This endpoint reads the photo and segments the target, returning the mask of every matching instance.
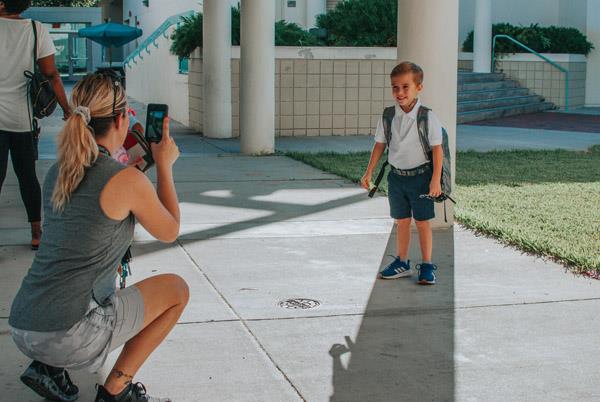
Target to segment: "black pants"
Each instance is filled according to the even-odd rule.
[[[29,222],[41,221],[41,190],[35,171],[36,152],[31,132],[10,132],[0,130],[0,191],[6,176],[9,152],[10,152],[13,167],[18,179],[22,199],[25,205]]]

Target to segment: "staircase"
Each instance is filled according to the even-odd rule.
[[[521,87],[519,83],[506,77],[501,73],[476,73],[459,71],[458,78],[457,124],[459,124],[514,115],[538,112],[555,108],[554,104],[545,101],[543,97],[530,93],[529,89]]]

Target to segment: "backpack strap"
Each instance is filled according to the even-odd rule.
[[[395,106],[391,106],[384,109],[382,116],[382,121],[386,143],[388,150],[391,141],[392,133],[391,127],[393,119],[395,115]],[[385,173],[385,170],[389,163],[387,157],[386,160],[383,164],[376,178],[374,183],[374,187],[369,191],[368,196],[372,198],[377,190],[379,185],[382,180]]]
[[[428,118],[430,109],[424,106],[421,106],[417,114],[417,125],[418,129],[419,137],[423,151],[426,157],[432,163],[432,152],[431,147],[429,141],[429,129]]]
[[[37,41],[38,43],[37,34],[37,29],[36,25],[35,20],[32,19],[31,21],[34,35],[34,39],[33,56],[34,71],[38,72],[37,57]]]
[[[384,109],[382,116],[382,124],[383,122],[384,133],[388,148],[391,142],[392,132],[391,128],[393,119],[395,115],[395,106],[391,106]]]
[[[34,73],[38,73],[37,56],[37,28],[35,22],[35,20],[31,19],[32,27],[34,36],[33,57],[33,73],[27,71],[23,72],[28,79],[27,88],[27,100],[28,112],[30,119],[30,128],[32,133],[36,132],[38,128],[37,120],[34,117],[31,110],[32,105],[31,92],[31,84],[33,77]]]

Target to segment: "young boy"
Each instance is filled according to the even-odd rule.
[[[397,65],[390,74],[392,93],[396,103],[394,116],[391,122],[391,136],[388,153],[388,160],[391,168],[388,177],[388,195],[391,217],[395,220],[397,227],[397,256],[379,275],[384,279],[393,279],[412,275],[408,254],[411,219],[414,218],[418,232],[422,258],[422,263],[415,266],[419,272],[418,283],[424,285],[434,285],[436,278],[434,272],[437,268],[431,261],[432,251],[432,232],[429,220],[434,218],[434,201],[424,196],[438,197],[441,193],[441,180],[443,158],[442,143],[442,125],[432,111],[428,111],[428,137],[432,152],[432,162],[424,153],[419,136],[417,118],[421,103],[418,96],[423,87],[423,71],[416,63],[404,62]],[[361,186],[369,191],[372,174],[387,146],[383,116],[376,127],[375,142],[367,169],[361,180]]]

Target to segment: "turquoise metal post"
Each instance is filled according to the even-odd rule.
[[[568,111],[569,105],[569,72],[567,71],[565,71],[565,111]]]
[[[504,38],[509,40],[531,53],[532,53],[543,60],[549,63],[553,66],[565,74],[565,111],[568,111],[569,103],[569,71],[563,67],[522,43],[508,35],[501,34],[493,36],[492,47],[492,72],[495,72],[495,52],[496,42],[497,38]]]
[[[495,63],[495,52],[496,40],[496,36],[493,37],[492,45],[492,49],[491,66],[491,72],[494,73],[495,73],[496,68]]]

